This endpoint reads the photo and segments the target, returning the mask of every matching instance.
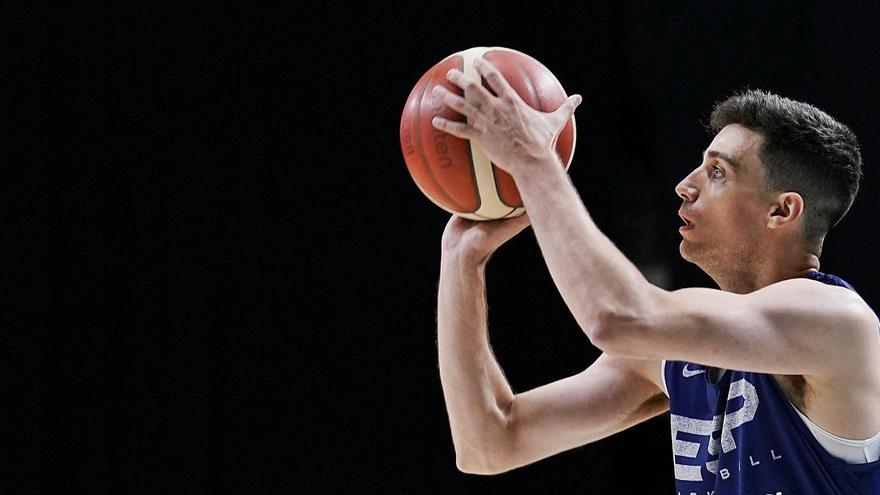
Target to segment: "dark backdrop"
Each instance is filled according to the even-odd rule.
[[[451,4],[325,5],[290,2],[267,6],[187,2],[150,6],[6,9],[9,129],[31,132],[38,140],[9,142],[4,185],[8,307],[31,316],[27,331],[7,333],[4,392],[0,492],[166,493],[447,492],[673,493],[668,415],[616,436],[497,477],[469,476],[456,471],[437,369],[435,315],[440,235],[448,216],[422,196],[406,172],[398,142],[399,116],[409,91],[424,71],[452,52],[479,45],[506,46],[531,54],[551,69],[569,92],[586,98],[578,113],[578,140],[571,177],[599,226],[654,280],[670,288],[711,285],[711,280],[678,257],[676,183],[697,164],[710,138],[703,125],[713,102],[743,87],[767,89],[815,104],[851,126],[861,139],[866,174],[859,199],[827,240],[822,268],[848,279],[873,306],[880,296],[873,219],[879,188],[874,169],[880,158],[876,126],[880,9],[871,4],[702,1],[663,6],[653,3],[599,2],[576,6],[536,3],[524,7]],[[583,370],[598,354],[579,330],[551,282],[530,231],[504,246],[488,267],[492,342],[514,390],[521,391]]]

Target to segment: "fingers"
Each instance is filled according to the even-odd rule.
[[[513,238],[529,225],[530,221],[527,215],[523,215],[513,218],[488,221],[474,221],[453,215],[447,224],[442,237],[442,244],[444,251],[455,250],[468,254],[481,262],[485,262],[497,248]]]
[[[518,95],[513,89],[498,69],[490,62],[478,56],[474,61],[474,65],[483,78],[485,78],[491,89],[500,97],[510,98]]]
[[[486,229],[495,230],[508,235],[512,236],[521,231],[525,228],[530,225],[530,220],[527,214],[523,214],[516,217],[479,222],[478,225]]]
[[[477,109],[482,109],[487,107],[493,97],[486,88],[483,87],[480,83],[465,76],[463,72],[457,69],[451,69],[447,74],[447,79],[460,88],[465,91],[466,97]]]
[[[511,237],[515,235],[523,230],[530,225],[530,219],[527,214],[522,214],[522,215],[512,218],[505,220],[506,228],[508,228],[511,233]]]
[[[439,98],[442,103],[463,115],[472,119],[482,119],[483,115],[479,108],[462,97],[451,92],[443,86],[435,86],[432,91],[434,98]]]
[[[479,135],[480,134],[479,129],[472,125],[467,123],[452,121],[442,117],[436,116],[432,119],[432,125],[437,129],[445,132],[459,138],[466,139],[470,139]]]
[[[517,217],[484,222],[482,222],[477,227],[484,229],[492,238],[496,239],[499,245],[504,243],[514,237],[530,225],[530,220],[526,214]]]
[[[456,235],[460,235],[464,231],[471,227],[471,225],[475,224],[476,222],[464,218],[457,215],[453,214],[447,224],[445,231],[450,231]]]
[[[485,127],[481,123],[485,118],[482,111],[490,106],[489,98],[493,97],[479,84],[464,76],[462,72],[456,69],[452,69],[447,74],[448,80],[465,91],[468,96],[468,100],[453,93],[441,86],[435,86],[432,92],[435,98],[440,98],[443,103],[469,119],[468,123],[452,121],[443,117],[435,116],[432,120],[432,125],[436,128],[459,138],[470,139],[481,134]]]

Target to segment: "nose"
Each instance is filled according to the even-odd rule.
[[[697,199],[699,192],[694,181],[694,174],[698,171],[696,170],[684,178],[675,188],[676,194],[686,201],[693,202]]]

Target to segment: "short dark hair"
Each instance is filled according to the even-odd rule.
[[[804,198],[804,237],[820,249],[825,235],[830,228],[837,224],[850,208],[858,191],[862,175],[860,151],[856,136],[851,129],[814,106],[760,90],[744,90],[715,105],[711,114],[710,129],[715,134],[729,124],[739,124],[763,136],[763,142],[759,155],[764,167],[766,184],[770,191],[791,191],[799,193]]]

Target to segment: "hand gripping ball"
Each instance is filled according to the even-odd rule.
[[[478,81],[481,77],[472,64],[475,57],[482,57],[494,64],[524,101],[535,109],[551,113],[564,103],[567,96],[558,80],[544,65],[528,55],[511,49],[499,47],[477,47],[452,54],[435,65],[422,76],[409,95],[401,117],[400,130],[400,141],[407,168],[419,189],[433,202],[448,212],[473,220],[488,220],[514,217],[522,214],[525,210],[518,190],[512,177],[489,161],[480,147],[468,139],[461,139],[434,128],[431,122],[435,115],[452,120],[465,121],[465,117],[435,101],[432,92],[433,86],[440,85],[459,95],[464,92],[446,79],[446,73],[453,68],[461,69],[466,76]],[[556,143],[556,150],[566,171],[572,160],[576,139],[575,120],[573,115],[561,132]]]

